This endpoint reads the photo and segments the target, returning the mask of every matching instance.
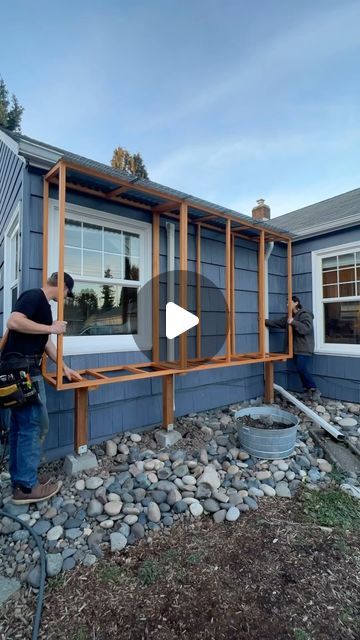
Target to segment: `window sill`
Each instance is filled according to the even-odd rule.
[[[345,357],[352,357],[359,358],[360,356],[360,350],[356,354],[353,349],[350,351],[343,350],[341,351],[333,351],[325,348],[323,349],[318,349],[314,351],[314,355],[338,356]]]

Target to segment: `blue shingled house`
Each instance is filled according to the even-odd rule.
[[[267,344],[264,319],[284,312],[291,292],[289,246],[292,238],[293,254],[293,289],[316,314],[316,354],[313,373],[325,395],[359,402],[357,357],[359,349],[360,251],[359,212],[360,189],[270,221],[268,207],[260,200],[251,218],[152,182],[141,179],[23,135],[0,129],[0,317],[3,332],[15,301],[21,291],[43,285],[44,249],[47,256],[46,274],[58,270],[59,252],[63,255],[64,269],[74,275],[76,308],[64,306],[69,329],[63,341],[64,358],[73,369],[97,371],[100,386],[89,395],[89,443],[101,442],[118,432],[161,424],[164,411],[164,388],[173,393],[171,385],[162,386],[164,365],[145,368],[144,359],[170,362],[177,358],[192,358],[188,374],[174,376],[175,416],[179,416],[252,398],[264,393],[264,362],[275,362],[277,379],[287,389],[298,386],[280,333],[274,332]],[[217,344],[216,337],[220,330],[213,309],[202,306],[202,329],[190,331],[185,343],[181,337],[175,350],[164,337],[157,312],[164,308],[171,284],[160,277],[162,273],[185,268],[195,273],[201,263],[201,272],[223,292],[229,308],[226,341],[210,365],[197,356],[207,344]],[[74,450],[74,393],[70,390],[56,391],[55,384],[46,387],[51,426],[46,443],[47,457],[55,459]],[[122,365],[125,382],[101,385],[106,368]],[[141,302],[138,293],[154,273],[160,273],[159,286],[153,285],[153,297]],[[196,287],[190,284],[187,308],[198,314]],[[66,198],[62,213],[60,164],[66,163]],[[59,218],[64,215],[64,246],[59,250]],[[44,176],[48,176],[48,193],[44,196]],[[178,214],[186,210],[186,228]],[[158,234],[153,229],[157,218]]]

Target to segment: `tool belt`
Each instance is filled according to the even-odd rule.
[[[22,354],[12,353],[2,357],[0,364],[0,408],[14,408],[22,406],[26,404],[40,403],[39,391],[37,383],[32,381],[29,371],[31,367],[40,367],[42,356],[23,356]]]

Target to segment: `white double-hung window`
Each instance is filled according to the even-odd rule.
[[[64,318],[68,322],[64,343],[64,354],[73,354],[139,350],[139,343],[143,349],[151,349],[151,324],[149,318],[150,301],[138,297],[139,288],[151,278],[151,224],[74,205],[66,204],[64,248],[64,270],[72,276],[75,282],[73,299],[65,299]],[[58,234],[59,214],[58,201],[51,201],[49,220],[49,274],[58,269]]]
[[[360,243],[349,244],[313,252],[313,306],[315,317],[315,350],[320,353],[359,356],[360,352]]]

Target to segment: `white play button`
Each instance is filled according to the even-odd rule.
[[[187,331],[199,323],[199,318],[185,309],[172,302],[166,303],[166,336],[168,339],[172,339]]]

